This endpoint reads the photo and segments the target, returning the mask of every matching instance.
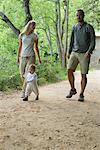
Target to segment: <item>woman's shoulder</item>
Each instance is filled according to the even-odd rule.
[[[38,38],[38,35],[35,31],[34,34],[33,34],[35,38],[39,39]]]
[[[22,33],[19,34],[19,39],[23,39],[21,38],[25,35]]]
[[[22,39],[21,32],[18,37],[20,39]]]

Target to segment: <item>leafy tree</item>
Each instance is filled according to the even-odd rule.
[[[43,30],[47,40],[51,55],[52,56],[54,51],[53,48],[53,42],[51,42],[55,40],[56,37],[58,52],[61,59],[61,63],[62,63],[64,67],[66,65],[65,58],[66,58],[67,42],[68,19],[68,0],[65,0],[63,1],[64,5],[64,13],[62,23],[61,20],[61,2],[60,0],[54,1],[47,1],[43,0],[42,3],[38,0],[33,2],[29,0],[23,0],[23,6],[25,13],[26,18],[25,21],[25,25],[30,19],[31,21],[33,15],[35,19],[36,18],[38,17],[39,23],[41,23],[41,25],[39,27]],[[20,31],[20,29],[16,28],[14,25],[6,15],[2,12],[0,12],[1,19],[8,24],[8,25],[14,32],[17,36],[19,35]],[[65,42],[63,38],[65,32]],[[30,10],[31,8],[31,12],[33,12],[31,16]],[[64,27],[64,24],[66,24],[67,26]],[[11,0],[9,0],[9,3],[11,3]],[[30,3],[30,8],[29,5],[29,1]],[[55,5],[55,10],[54,8]],[[38,16],[37,14],[38,11]],[[56,16],[55,14],[56,11]]]
[[[100,1],[98,0],[84,0],[81,5],[82,7],[83,5],[83,8],[86,14],[86,20],[88,20],[94,27],[98,32],[100,29]]]
[[[58,64],[59,66],[58,58],[60,58],[60,63],[63,67],[66,66],[66,58],[68,43],[68,38],[71,32],[71,29],[75,21],[76,10],[80,8],[84,9],[85,13],[85,17],[86,21],[91,23],[95,28],[96,30],[100,30],[100,18],[99,11],[100,5],[99,0],[73,0],[75,1],[71,0],[70,1],[66,0],[0,0],[0,85],[3,85],[5,79],[6,80],[7,79],[10,83],[12,78],[14,78],[15,82],[19,81],[19,72],[18,67],[16,64],[17,51],[18,43],[18,36],[21,30],[24,26],[29,20],[33,19],[37,22],[37,26],[36,29],[39,36],[39,40],[40,54],[44,63],[42,65],[39,69],[39,75],[40,74],[44,75],[44,73],[40,73],[45,69],[45,80],[49,80],[48,79],[50,75],[47,68],[53,69],[54,73]],[[58,72],[62,71],[61,67]],[[42,78],[43,80],[43,75]]]

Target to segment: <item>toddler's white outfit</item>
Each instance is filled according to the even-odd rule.
[[[29,72],[28,72],[25,78],[26,82],[26,88],[25,93],[25,97],[28,97],[32,92],[33,91],[37,97],[39,94],[37,82],[37,74],[35,72],[32,74]]]

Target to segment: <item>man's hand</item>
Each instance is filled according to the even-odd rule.
[[[86,58],[90,58],[91,56],[92,55],[88,52],[86,52],[85,55]]]

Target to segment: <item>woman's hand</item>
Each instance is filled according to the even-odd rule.
[[[39,59],[39,63],[42,64],[42,62],[40,58]]]
[[[20,59],[18,55],[17,63],[20,64]]]

